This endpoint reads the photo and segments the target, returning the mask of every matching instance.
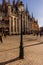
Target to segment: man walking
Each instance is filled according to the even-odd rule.
[[[2,31],[2,29],[0,29],[0,40],[2,44],[3,40],[2,42],[2,34],[3,36]]]

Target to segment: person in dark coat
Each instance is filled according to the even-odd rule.
[[[4,31],[4,36],[6,39],[6,31]]]
[[[1,28],[0,30],[0,41],[3,42],[2,38],[3,34]]]

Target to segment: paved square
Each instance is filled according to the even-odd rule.
[[[20,39],[20,35],[14,36],[16,35],[12,36],[7,36],[5,39],[3,36],[3,43],[0,42],[0,65],[43,65],[43,35],[42,37],[38,36],[37,38],[37,36],[29,35],[23,35],[23,40],[24,54],[24,58],[25,59],[21,60],[17,57],[19,57],[19,53]]]

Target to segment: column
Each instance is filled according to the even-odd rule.
[[[21,15],[19,15],[19,34],[21,34]]]
[[[25,34],[26,32],[26,14],[25,16]]]
[[[18,30],[17,25],[18,25],[17,22],[17,17],[16,19],[16,35],[18,32],[17,28]]]
[[[9,34],[11,34],[11,17],[9,17]]]
[[[27,34],[28,32],[28,13],[27,15]]]
[[[14,33],[14,16],[13,18],[13,35]]]
[[[17,17],[17,31],[19,35],[19,21]]]

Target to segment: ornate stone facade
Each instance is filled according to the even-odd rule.
[[[7,30],[8,29],[9,34],[20,34],[21,32],[20,33],[21,27],[21,12],[19,10],[20,5],[22,4],[22,5],[24,9],[24,11],[22,13],[22,31],[24,34],[29,33],[31,33],[32,32],[34,28],[32,27],[33,25],[33,21],[34,23],[33,17],[32,19],[29,13],[27,5],[26,6],[26,10],[23,3],[24,2],[22,2],[19,0],[17,0],[16,4],[15,1],[15,0],[12,1],[12,5],[11,6],[10,0],[7,1],[9,2],[7,2],[4,0],[2,0],[2,4],[0,6],[0,13],[3,15],[1,16],[0,17],[2,17],[2,21],[4,22],[3,26],[4,25]],[[8,26],[6,25],[8,24]],[[7,24],[6,23],[7,21]],[[38,25],[38,22],[37,23]],[[7,27],[8,28],[6,28],[6,27]],[[38,29],[38,28],[37,27],[37,29]]]

